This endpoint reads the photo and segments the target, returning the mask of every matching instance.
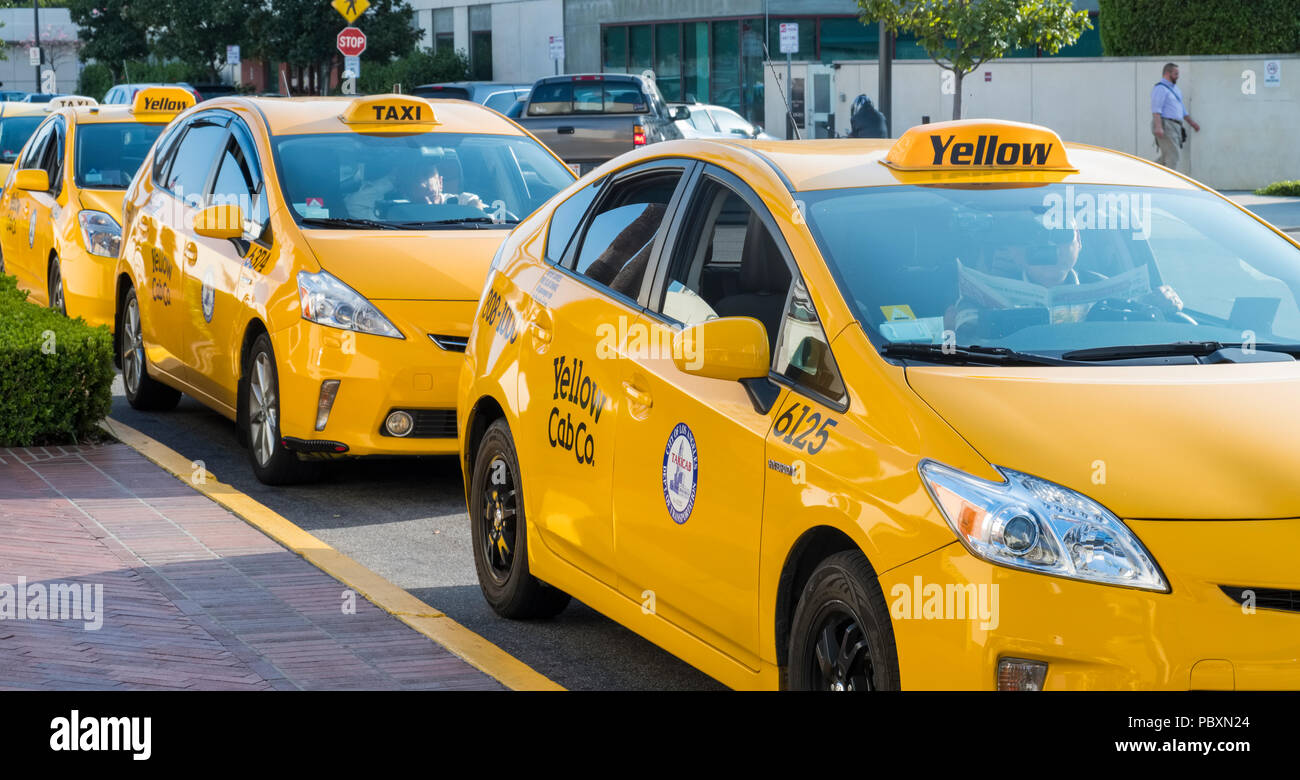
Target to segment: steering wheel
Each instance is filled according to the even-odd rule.
[[[1122,321],[1126,322],[1163,321],[1194,325],[1198,325],[1197,321],[1189,315],[1171,305],[1164,306],[1139,299],[1106,298],[1094,304],[1085,317],[1085,321]]]

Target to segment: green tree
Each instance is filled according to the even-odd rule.
[[[1070,0],[857,0],[864,25],[882,22],[893,33],[911,33],[938,65],[954,74],[953,119],[961,119],[962,79],[988,61],[997,59],[1016,49],[1034,46],[1054,54],[1064,46],[1073,44],[1083,32],[1091,27],[1086,11],[1075,11]]]
[[[241,45],[248,36],[248,23],[250,16],[263,4],[258,0],[151,0],[139,4],[138,19],[145,25],[152,54],[159,59],[183,61],[193,71],[204,74],[206,81],[218,78],[218,68],[224,65],[227,45]]]
[[[124,63],[129,60],[143,60],[149,56],[149,49],[145,26],[139,15],[147,4],[130,0],[70,0],[68,4],[71,20],[80,27],[84,44],[78,55],[83,62],[93,60],[105,64],[112,72],[115,80],[122,79]]]
[[[348,24],[328,4],[319,0],[277,0],[260,6],[248,19],[248,53],[270,62],[285,62],[294,70],[304,91],[319,93],[326,91],[326,76],[331,65],[342,64],[336,48],[337,33]],[[414,25],[414,10],[403,0],[371,0],[369,10],[354,23],[367,35],[367,48],[363,56],[363,74],[366,70],[364,63],[384,64],[413,50],[424,33]]]

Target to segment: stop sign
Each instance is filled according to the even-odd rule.
[[[365,34],[358,28],[350,26],[343,29],[337,36],[337,48],[345,57],[358,56],[366,50],[367,40]]]

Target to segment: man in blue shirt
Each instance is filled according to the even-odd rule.
[[[1155,162],[1172,169],[1177,167],[1181,148],[1187,136],[1182,122],[1186,122],[1199,133],[1199,125],[1185,110],[1181,92],[1176,85],[1179,77],[1179,67],[1173,63],[1168,63],[1163,68],[1162,79],[1154,85],[1151,96],[1152,128],[1155,142],[1160,152]]]

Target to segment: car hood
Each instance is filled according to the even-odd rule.
[[[445,231],[351,230],[304,230],[307,243],[322,267],[367,298],[373,300],[435,300],[478,301],[492,257],[509,232],[499,229]]]
[[[1257,519],[1300,518],[1300,362],[1171,366],[987,368],[968,367],[907,367],[908,384],[989,462],[1051,480],[1091,496],[1121,517],[1151,519]]]
[[[125,190],[79,190],[78,196],[82,209],[102,211],[110,215],[121,224],[123,218],[123,206],[125,194]]]

